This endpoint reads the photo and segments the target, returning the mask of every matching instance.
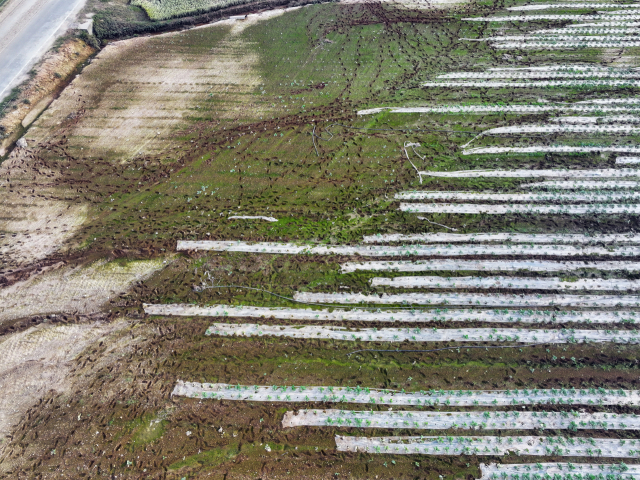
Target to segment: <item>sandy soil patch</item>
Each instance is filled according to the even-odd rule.
[[[61,393],[68,391],[70,386],[67,376],[72,365],[71,361],[89,345],[100,338],[125,326],[126,322],[121,321],[110,324],[93,324],[54,326],[44,324],[0,339],[0,349],[3,359],[0,365],[0,456],[14,426],[26,411],[48,392],[52,390]]]
[[[261,81],[254,68],[257,64],[258,58],[238,35],[243,29],[258,20],[250,18],[241,22],[227,21],[186,31],[114,42],[103,49],[31,128],[29,137],[38,142],[58,135],[59,125],[70,116],[78,115],[80,119],[64,133],[68,135],[70,151],[76,151],[83,147],[83,156],[112,158],[125,161],[141,154],[158,154],[169,146],[168,136],[189,125],[192,117],[200,117],[205,112],[203,103],[213,98],[232,100],[252,91]],[[216,113],[219,117],[237,116],[237,109],[226,113],[222,105]]]
[[[53,186],[57,173],[43,168],[39,169],[36,174],[33,169],[28,168],[34,160],[30,149],[15,149],[7,160],[0,164],[0,256],[3,260],[0,264],[0,272],[25,265],[42,259],[59,250],[64,242],[73,235],[86,219],[87,206],[80,203],[70,203],[66,201],[52,199],[59,198],[63,192]]]
[[[145,279],[164,265],[164,259],[133,261],[125,263],[116,261],[112,262],[99,261],[88,266],[71,266],[38,275],[0,290],[0,321],[40,314],[77,311],[85,314],[98,311],[100,306],[116,295],[126,290],[134,283]]]
[[[61,245],[74,234],[86,219],[87,209],[86,205],[73,205],[60,201],[53,201],[32,197],[24,198],[10,194],[3,203],[0,218],[0,256],[6,260],[5,268],[18,267],[45,258],[59,250]]]

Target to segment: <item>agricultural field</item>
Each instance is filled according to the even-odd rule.
[[[601,1],[329,2],[304,5],[162,0],[93,2],[99,50],[27,130],[23,141],[0,162],[0,355],[0,387],[0,478],[247,479],[640,480],[640,334],[640,169],[639,5]]]
[[[239,5],[247,2],[242,0],[191,0],[187,1],[183,0],[132,0],[131,5],[138,6],[142,8],[151,20],[162,20],[199,13],[231,6]]]

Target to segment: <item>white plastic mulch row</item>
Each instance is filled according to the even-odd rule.
[[[578,35],[579,31],[572,35],[567,35],[568,31],[563,35],[524,35],[487,37],[476,41],[485,41],[493,43],[506,43],[524,45],[528,42],[534,44],[543,44],[552,46],[556,44],[580,44],[624,42],[638,42],[638,36],[608,35]],[[557,72],[548,72],[551,74],[546,75],[542,73],[524,76],[518,75],[514,76],[510,75],[495,75],[485,78],[584,78],[638,78],[637,73],[621,73],[619,76],[614,73],[602,72],[572,74],[561,74]],[[469,76],[468,78],[481,78],[481,77]],[[450,78],[467,78],[462,76]]]
[[[541,153],[545,152],[552,153],[586,153],[607,152],[630,153],[640,154],[640,147],[630,145],[626,146],[557,146],[537,145],[526,147],[482,147],[469,149],[462,152],[463,155],[503,153]],[[419,172],[423,175],[430,174],[430,172]],[[620,174],[615,176],[633,176]]]
[[[602,17],[598,22],[592,23],[569,25],[564,28],[576,28],[595,27],[599,28],[606,27],[625,28],[636,27],[640,26],[640,22],[632,20],[618,21],[609,21],[613,17]],[[601,19],[604,18],[604,20]]]
[[[499,42],[528,41],[543,43],[587,42],[588,43],[602,42],[607,43],[611,42],[628,41],[636,42],[639,40],[638,36],[630,35],[579,35],[579,33],[572,30],[566,30],[563,35],[539,35],[504,36],[488,37],[482,40],[493,42]],[[566,75],[567,78],[582,78],[586,77],[607,78],[638,78],[636,73],[621,73],[618,75],[601,72],[595,72],[592,74],[585,73],[576,75]],[[562,75],[555,75],[551,77],[538,77],[541,78],[562,78]]]
[[[629,125],[586,125],[581,124],[577,125],[519,125],[493,128],[482,132],[482,135],[487,135],[511,133],[600,133],[623,134],[634,134],[640,132],[640,127]]]
[[[590,26],[569,25],[562,29],[552,29],[538,30],[530,32],[529,35],[536,36],[559,35],[564,35],[568,33],[585,34],[595,34],[599,35],[603,34],[612,35],[626,35],[638,32],[638,28],[630,26],[610,27],[600,27],[597,23]]]
[[[437,293],[410,293],[390,295],[370,295],[355,293],[325,293],[295,292],[294,300],[307,303],[354,305],[367,304],[376,305],[435,305],[505,307],[541,307],[556,306],[579,307],[597,307],[640,306],[640,296],[624,295],[599,295],[503,294]]]
[[[594,8],[640,8],[640,5],[634,4],[622,4],[600,3],[558,3],[554,4],[539,4],[525,5],[505,8],[509,11],[519,11],[540,10],[551,9]]]
[[[567,323],[612,324],[636,322],[636,311],[555,311],[527,310],[481,310],[461,309],[407,310],[368,310],[358,309],[346,310],[337,308],[329,310],[325,309],[315,310],[304,308],[261,307],[224,305],[200,306],[184,304],[151,305],[143,304],[145,313],[149,315],[184,316],[291,319],[310,321],[348,321],[406,323],[433,322],[470,322],[475,321],[491,323]],[[640,324],[640,313],[638,313],[638,321]]]
[[[336,443],[338,451],[396,454],[455,455],[506,455],[513,452],[517,455],[623,458],[635,458],[640,456],[640,440],[620,440],[578,437],[574,438],[525,436],[519,437],[499,437],[491,436],[469,437],[350,437],[336,436]]]
[[[640,199],[640,192],[616,193],[592,193],[594,192],[576,194],[566,193],[537,193],[495,194],[490,194],[470,192],[440,191],[421,191],[419,192],[402,192],[395,194],[394,198],[398,200],[471,200],[523,202],[610,202],[614,200],[628,201]],[[640,157],[619,157],[626,160],[619,163],[640,163]],[[634,162],[626,161],[630,158],[634,159]]]
[[[559,177],[588,178],[613,178],[636,177],[640,176],[640,170],[632,169],[604,169],[590,170],[574,169],[570,170],[554,169],[542,169],[540,170],[476,170],[454,171],[433,171],[421,172],[424,176],[459,178],[475,178],[479,177],[488,178],[527,178],[546,177],[550,178]],[[539,149],[533,151],[543,151],[544,146],[530,148]],[[547,147],[550,148],[571,148],[569,147]]]
[[[631,430],[640,428],[640,415],[630,414],[561,412],[475,411],[471,412],[409,411],[350,411],[330,409],[316,409],[312,410],[300,410],[296,413],[289,411],[285,413],[282,423],[283,428],[307,426],[319,426],[367,428],[382,428],[429,429],[438,430],[443,429],[500,430],[561,429],[582,430],[592,429]]]
[[[274,243],[268,242],[258,243],[216,241],[178,241],[177,250],[198,250],[277,254],[350,255],[358,255],[370,257],[401,256],[445,256],[500,255],[579,256],[591,255],[612,256],[635,256],[640,255],[640,246],[618,246],[606,248],[597,246],[543,245],[504,244],[500,245],[413,245],[395,246],[383,245],[379,246],[373,245],[339,246],[299,245],[288,243]]]
[[[496,277],[451,277],[429,276],[404,276],[391,278],[385,277],[373,277],[370,282],[373,287],[384,286],[399,288],[427,288],[450,289],[489,289],[493,288],[508,289],[561,290],[599,290],[597,291],[640,289],[640,280],[614,279],[577,279],[573,281],[564,281],[559,278]],[[618,268],[624,268],[622,261]]]
[[[636,71],[637,69],[633,67],[616,67],[596,65],[580,64],[561,64],[559,65],[527,66],[517,67],[492,67],[487,69],[487,71],[492,72],[554,72],[558,71],[563,72],[610,72],[614,71],[627,72]],[[557,31],[563,32],[567,31],[564,29],[558,29]],[[575,27],[575,25],[570,25],[564,28]]]
[[[482,475],[478,480],[547,480],[547,475],[556,480],[640,480],[640,465],[614,464],[597,464],[547,463],[525,464],[498,464],[494,463],[487,465],[481,463],[479,467]],[[522,475],[528,475],[523,479]]]
[[[529,35],[534,36],[564,35],[572,33],[586,35],[607,35],[618,36],[638,33],[638,28],[630,26],[610,27],[602,27],[596,24],[589,26],[583,26],[569,25],[562,29],[554,29],[538,30],[529,32]]]
[[[640,81],[632,80],[599,80],[586,79],[582,80],[560,80],[517,82],[500,82],[496,81],[476,82],[471,81],[467,82],[461,81],[457,82],[447,81],[422,83],[422,87],[469,87],[492,88],[503,88],[507,87],[524,88],[551,87],[551,86],[566,87],[601,86],[614,86],[619,87],[623,86],[636,87],[640,86]],[[518,46],[525,48],[538,45],[534,43],[511,44],[505,43],[504,45],[510,45],[509,49]],[[639,46],[640,42],[621,42],[619,43],[626,43],[622,46]],[[560,42],[558,44],[567,45],[574,44],[569,42]],[[582,45],[587,42],[575,42],[575,45]],[[599,46],[599,44],[605,42],[593,42],[594,46]],[[553,45],[545,45],[549,47],[553,47]],[[501,48],[499,44],[496,48]],[[634,45],[625,45],[631,43]],[[609,44],[604,45],[609,47]]]
[[[351,341],[402,342],[406,341],[421,342],[498,342],[559,344],[570,343],[614,343],[635,344],[640,343],[640,339],[637,331],[623,330],[616,331],[606,330],[578,330],[574,329],[550,330],[534,330],[486,328],[443,329],[399,328],[366,328],[354,330],[343,327],[267,325],[253,324],[229,324],[215,323],[206,330],[206,335],[249,337],[273,336],[277,337],[311,339],[327,339]]]
[[[572,70],[527,70],[497,71],[493,70],[484,72],[455,72],[439,75],[437,79],[454,79],[461,78],[480,79],[503,78],[520,78],[524,79],[537,78],[581,78],[585,77],[620,78],[636,78],[640,77],[640,71],[633,69],[605,68],[599,69],[583,69],[576,67],[578,71]],[[492,37],[491,40],[527,39],[531,37],[521,36],[515,37]],[[577,38],[575,37],[566,37],[569,38]]]
[[[597,104],[601,105],[621,103],[626,104],[635,104],[640,103],[640,99],[634,98],[600,98],[596,99],[585,100],[577,102],[579,104]]]
[[[623,21],[636,21],[640,19],[640,15],[629,14],[625,11],[624,14],[614,17],[618,22],[610,22],[606,23],[604,22],[612,17],[605,15],[592,15],[552,14],[508,16],[494,17],[482,17],[464,18],[463,21],[490,22],[511,22],[513,21],[524,22],[544,20],[571,20],[575,21],[588,20],[602,20],[603,24],[615,24],[616,25],[623,24]]]
[[[640,162],[640,157],[617,157],[616,160],[616,164],[639,164]]]
[[[440,259],[436,260],[418,261],[413,262],[405,261],[348,262],[341,265],[341,273],[350,273],[358,271],[412,272],[431,271],[491,271],[514,272],[518,271],[541,272],[553,272],[574,271],[582,269],[593,269],[603,271],[640,271],[640,263],[628,262],[571,262],[532,260],[455,260]]]
[[[572,189],[576,190],[587,189],[597,189],[595,190],[606,189],[616,190],[623,189],[634,189],[640,187],[640,182],[618,181],[548,181],[544,182],[533,183],[520,185],[521,188],[537,188],[560,189]]]
[[[401,203],[399,207],[399,211],[414,213],[445,213],[468,214],[490,214],[492,215],[521,213],[538,214],[566,214],[570,215],[579,214],[631,214],[635,215],[640,214],[640,205],[610,204],[582,205],[550,205],[528,204],[501,205],[483,204],[413,204]]]
[[[501,242],[545,244],[550,243],[575,243],[582,244],[605,243],[640,243],[640,235],[630,234],[596,234],[592,235],[574,234],[529,234],[507,233],[477,233],[465,234],[443,233],[426,233],[422,234],[378,234],[363,237],[363,243],[413,242],[418,241],[429,243],[436,242],[452,242],[456,243],[465,242]],[[408,191],[397,194],[395,198],[402,198],[406,199],[421,198],[412,196],[432,192]]]
[[[630,12],[622,10],[616,10],[614,11],[608,11],[598,12],[602,14],[603,14],[604,18],[620,18],[618,17],[628,18],[628,16],[633,12]]]
[[[581,31],[576,29],[566,29],[553,33],[532,32],[526,35],[501,35],[479,39],[476,41],[504,42],[509,41],[532,41],[547,42],[586,41],[590,42],[597,41],[638,41],[637,35],[624,35],[620,33],[621,30],[616,31],[616,34],[591,34],[587,35],[581,34]],[[637,71],[634,69],[630,69],[618,68],[620,69],[598,70],[584,70],[580,69],[575,73],[549,72],[549,76],[540,76],[543,72],[534,77],[530,75],[522,76],[518,75],[514,77],[508,74],[504,77],[500,75],[495,75],[485,78],[582,78],[586,77],[607,78],[637,78]],[[638,33],[636,28],[632,33]],[[453,78],[466,78],[464,77],[450,77]],[[483,78],[481,77],[468,77],[471,78]],[[619,75],[615,74],[617,71]]]
[[[314,401],[331,403],[340,402],[364,404],[397,405],[409,405],[494,406],[555,404],[560,405],[640,405],[640,392],[636,390],[620,390],[590,389],[586,390],[546,389],[515,390],[471,391],[445,391],[441,390],[421,391],[414,393],[358,387],[310,386],[264,386],[234,385],[218,383],[207,383],[185,382],[178,380],[172,394],[185,397],[240,401],[295,402],[305,402]]]
[[[579,104],[557,105],[449,105],[433,106],[411,107],[382,107],[360,110],[356,114],[363,115],[376,114],[381,112],[396,113],[434,113],[467,114],[510,113],[530,114],[561,111],[562,112],[600,113],[610,113],[636,111],[640,109],[640,106],[636,105],[631,102],[629,105],[620,105],[609,107]]]
[[[604,117],[600,116],[593,116],[589,117],[583,116],[571,116],[550,118],[549,121],[561,123],[582,124],[597,124],[598,122],[609,123],[640,123],[640,117],[636,116],[626,115],[614,116],[608,116]]]
[[[550,39],[550,43],[538,41],[531,41],[498,43],[494,43],[492,46],[497,49],[541,49],[545,50],[552,49],[583,48],[617,48],[636,47],[640,46],[640,41],[613,41],[574,41],[556,42]],[[636,87],[635,82],[605,83],[607,82],[599,83],[597,80],[582,84],[586,86],[631,86]],[[522,85],[508,85],[511,86],[524,86]]]

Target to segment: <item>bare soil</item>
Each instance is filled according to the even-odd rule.
[[[38,104],[44,100],[55,98],[64,88],[80,66],[85,62],[96,52],[82,40],[75,38],[70,38],[62,44],[59,48],[49,51],[34,69],[35,75],[23,84],[19,95],[8,107],[0,118],[0,127],[4,127],[5,137],[0,145],[0,157],[5,156],[14,142],[24,133],[23,121],[32,111],[36,115],[42,111],[42,106]]]
[[[62,394],[68,392],[70,385],[67,376],[72,367],[74,358],[94,341],[125,326],[127,322],[118,321],[107,324],[103,323],[82,324],[59,326],[41,324],[25,331],[1,337],[0,346],[4,359],[0,367],[0,384],[4,386],[0,391],[0,457],[11,436],[12,427],[21,420],[25,412],[47,394]]]

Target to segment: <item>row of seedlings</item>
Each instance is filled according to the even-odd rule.
[[[575,410],[558,412],[505,411],[468,411],[464,412],[450,411],[359,411],[328,409],[303,409],[294,413],[290,411],[285,414],[282,423],[285,428],[308,426],[340,426],[362,428],[386,428],[390,429],[403,428],[421,430],[441,430],[456,429],[479,430],[567,430],[571,431],[599,429],[604,430],[637,430],[640,426],[640,416],[635,414],[595,413],[583,413]]]
[[[576,295],[554,294],[499,294],[451,293],[416,293],[372,295],[357,293],[330,293],[296,292],[293,297],[295,301],[306,303],[349,305],[445,305],[512,308],[517,307],[564,307],[587,308],[622,307],[640,307],[640,296],[634,295]]]
[[[584,311],[552,310],[513,310],[436,309],[431,310],[411,309],[404,310],[358,309],[322,309],[242,306],[223,305],[203,306],[188,304],[144,304],[144,310],[147,315],[180,316],[192,317],[196,316],[211,317],[266,318],[287,320],[291,319],[309,321],[348,321],[398,323],[420,323],[435,322],[444,324],[451,322],[521,323],[528,324],[580,323],[593,324],[633,324],[640,321],[640,313],[630,310]]]

